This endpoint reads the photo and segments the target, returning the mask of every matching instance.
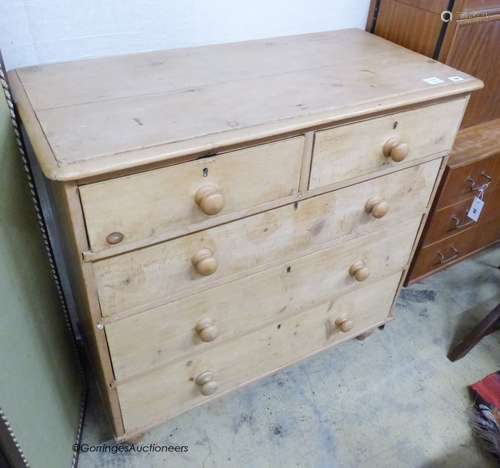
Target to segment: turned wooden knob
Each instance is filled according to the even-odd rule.
[[[195,382],[199,387],[201,394],[206,396],[214,394],[218,390],[218,385],[214,378],[214,374],[210,371],[204,371],[196,377]]]
[[[348,332],[353,328],[354,324],[352,320],[349,317],[347,313],[343,313],[342,315],[338,317],[335,321],[335,326],[343,332]]]
[[[351,265],[349,269],[349,274],[357,281],[365,281],[369,276],[369,270],[364,261],[360,260]]]
[[[215,323],[215,321],[209,318],[205,318],[197,322],[195,329],[201,340],[205,342],[209,342],[214,341],[218,337],[219,331]]]
[[[365,211],[370,214],[375,218],[381,218],[385,216],[389,210],[389,206],[387,202],[380,197],[376,196],[371,198],[366,202],[365,207]]]
[[[117,244],[123,241],[124,237],[124,235],[120,232],[111,232],[106,238],[107,243],[113,245]]]
[[[212,251],[207,248],[203,248],[196,253],[192,258],[192,263],[195,269],[200,275],[207,276],[212,274],[216,271],[218,266],[217,261]]]
[[[207,184],[202,186],[196,191],[195,196],[195,201],[200,208],[205,214],[210,215],[214,215],[220,212],[224,206],[224,197],[221,190],[217,185],[213,184]]]
[[[408,144],[404,143],[400,141],[400,137],[391,137],[384,143],[383,148],[383,152],[384,156],[390,158],[395,162],[400,162],[404,160],[408,156],[409,150]]]

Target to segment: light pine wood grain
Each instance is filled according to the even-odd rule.
[[[125,243],[157,235],[189,230],[215,216],[205,213],[196,201],[195,196],[199,189],[208,186],[216,186],[223,197],[222,207],[215,215],[223,216],[297,193],[302,162],[304,137],[298,137],[258,146],[211,158],[205,158],[148,172],[82,186],[80,192],[91,247],[95,250],[105,249],[111,245],[105,240],[109,234],[117,231],[123,234]]]
[[[415,239],[413,245],[410,255],[411,262],[406,267],[401,278],[398,288],[394,297],[389,316],[394,319],[397,299],[402,288],[405,284],[414,256],[425,228],[426,222],[429,216],[433,202],[439,189],[439,185],[447,166],[448,156],[441,159],[441,163],[431,195],[429,204],[426,211],[422,217],[422,220]]]
[[[283,320],[283,318],[350,291],[359,289],[360,283],[350,275],[351,266],[361,262],[369,273],[365,279],[367,284],[404,269],[409,259],[409,255],[420,221],[419,216],[401,226],[397,233],[392,234],[387,230],[372,234],[289,262],[241,280],[222,285],[144,313],[107,324],[106,330],[116,378],[122,379],[167,362],[205,351],[231,338],[243,335],[268,323]],[[218,330],[218,337],[209,343],[200,339],[196,330],[197,322],[208,319],[215,323]]]
[[[56,201],[55,220],[60,228],[62,247],[65,253],[72,289],[78,308],[81,330],[85,335],[85,345],[89,360],[92,364],[91,375],[97,379],[97,386],[114,434],[119,436],[124,433],[124,429],[120,405],[118,399],[116,390],[113,386],[114,376],[106,338],[103,328],[99,329],[101,322],[101,314],[95,287],[94,277],[92,269],[88,263],[84,263],[79,252],[88,247],[83,218],[76,185],[71,183],[50,182],[49,187],[52,195]]]
[[[482,86],[481,81],[360,30],[345,30],[292,37],[137,55],[121,58],[102,59],[16,70],[22,89],[14,88],[14,94],[23,115],[32,114],[32,126],[26,127],[31,140],[42,134],[49,145],[37,155],[46,176],[60,180],[77,179],[194,154],[220,150],[231,145],[257,140],[386,110],[454,95],[466,94]],[[428,77],[437,77],[444,81],[438,85],[430,85],[422,80]],[[447,78],[458,73],[464,78],[462,82],[452,82]]]
[[[316,69],[334,65],[343,66],[349,58],[345,54],[331,53],[351,44],[356,53],[367,53],[359,49],[364,44],[379,47],[384,56],[392,55],[396,49],[389,42],[384,48],[381,42],[375,44],[372,38],[361,31],[345,30],[339,31],[270,38],[232,43],[139,53],[22,68],[17,71],[26,88],[30,90],[30,96],[34,109],[39,110],[73,106],[81,104],[142,96],[150,94],[157,95],[176,92],[180,90],[195,90],[205,86],[216,86],[227,81],[255,80],[262,77],[294,73],[300,70]],[[399,49],[401,54],[408,55],[403,49]]]
[[[33,67],[10,72],[16,106],[44,174],[54,181],[60,224],[65,233],[72,277],[89,346],[89,360],[97,375],[116,437],[129,438],[166,419],[335,344],[365,334],[393,318],[392,309],[444,169],[445,163],[471,91],[483,87],[479,80],[357,29]]]
[[[467,98],[461,98],[443,103],[351,124],[316,132],[310,184],[311,189],[370,173],[388,165],[397,165],[401,162],[394,162],[390,157],[386,157],[383,152],[384,143],[395,137],[402,143],[407,145],[409,152],[404,160],[415,161],[431,154],[446,154],[450,151],[467,102]]]
[[[312,159],[312,155],[315,137],[315,132],[310,131],[305,133],[304,152],[302,162],[301,175],[299,185],[299,191],[301,195],[306,194],[308,190]]]
[[[218,347],[214,347],[199,356],[183,360],[150,373],[141,378],[119,384],[117,388],[123,412],[126,430],[135,430],[142,427],[149,427],[247,383],[271,373],[330,346],[351,338],[384,322],[401,275],[397,273],[382,280],[335,299],[330,300],[307,311],[234,340],[229,341]],[[209,370],[219,387],[212,396],[203,396],[194,381],[198,375]],[[352,322],[352,327],[347,333],[332,325],[337,318],[348,316]]]
[[[407,169],[273,210],[176,239],[160,244],[96,262],[93,266],[98,287],[99,299],[103,315],[110,317],[159,305],[176,296],[190,294],[207,287],[277,264],[312,251],[332,242],[340,243],[350,238],[385,229],[391,225],[397,230],[401,221],[420,217],[426,209],[440,164],[439,159]],[[202,249],[210,249],[217,264],[217,269],[209,276],[200,275],[193,266],[193,259]],[[375,197],[383,199],[388,208],[387,214],[378,220],[365,211],[366,202]]]
[[[443,160],[443,156],[434,154],[415,162],[409,162],[403,161],[396,166],[390,165],[384,166],[379,170],[373,173],[310,190],[305,189],[301,189],[299,183],[299,192],[287,197],[276,200],[246,209],[224,215],[219,213],[217,216],[208,216],[206,220],[197,225],[191,226],[187,229],[182,226],[178,229],[165,233],[161,232],[157,235],[130,242],[121,242],[98,251],[87,250],[81,253],[85,262],[93,262],[143,248],[154,244],[158,244],[184,235],[204,230],[240,219],[287,205],[303,201],[334,190],[339,190],[357,184],[362,183],[368,180],[390,174],[431,161],[438,160]]]

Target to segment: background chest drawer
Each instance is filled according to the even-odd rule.
[[[382,280],[280,322],[280,326],[272,325],[209,350],[200,356],[183,360],[131,381],[118,384],[118,393],[125,425],[125,429],[141,427],[153,421],[173,416],[257,378],[270,373],[327,347],[353,337],[385,321],[400,280],[400,272]]]
[[[481,237],[481,230],[487,227],[488,223],[483,226],[475,226],[462,232],[430,245],[421,249],[412,269],[412,274],[416,277],[420,277],[437,268],[452,264],[463,257],[474,251],[480,243]]]
[[[436,154],[448,152],[451,148],[467,101],[463,98],[443,103],[341,126],[316,132],[310,180],[311,189],[336,183],[368,174],[390,166],[416,160]]]
[[[381,231],[333,248],[326,249],[241,280],[222,285],[138,315],[109,323],[105,328],[116,378],[122,379],[176,359],[211,348],[230,338],[243,335],[270,322],[278,322],[286,317],[336,297],[350,290],[358,290],[362,285],[401,271],[407,263],[419,223],[419,218],[399,226],[398,232]],[[203,328],[212,327],[205,338]]]
[[[484,197],[485,204],[477,224],[466,216],[472,204],[473,198],[468,198],[456,204],[437,210],[432,213],[432,218],[428,229],[423,241],[423,245],[426,246],[451,235],[456,234],[479,224],[484,224],[496,218],[500,218],[500,187],[492,191],[489,189],[485,192]]]
[[[156,170],[82,186],[80,192],[90,244],[93,251],[104,249],[117,242],[130,242],[159,235],[180,235],[202,224],[212,217],[230,214],[294,194],[298,190],[298,186],[303,150],[303,136],[188,162]],[[114,238],[111,233],[118,233]]]
[[[486,247],[500,238],[490,238],[495,229],[490,229],[491,222],[500,217],[500,120],[495,120],[461,130],[456,139],[435,201],[423,232],[423,238],[414,256],[414,260],[407,279],[407,284],[413,283],[458,261]],[[483,190],[484,205],[477,223],[466,217],[475,196],[479,196]],[[441,246],[452,245],[459,253],[455,257],[452,250],[448,250],[443,264],[440,256],[432,252],[437,249],[442,255]],[[474,234],[467,234],[470,229],[474,230]],[[450,261],[446,260],[450,255],[454,257]]]
[[[472,197],[477,193],[477,189],[484,184],[489,184],[488,189],[491,192],[500,186],[500,156],[494,157],[486,158],[464,166],[452,167],[448,167],[444,177],[444,181],[436,208],[439,209]]]
[[[173,295],[193,292],[218,280],[228,280],[233,275],[249,274],[260,266],[278,264],[334,241],[363,235],[392,226],[397,230],[402,220],[420,219],[427,205],[440,164],[437,160],[383,176],[355,185],[233,222],[221,225],[160,244],[93,263],[102,315],[109,316],[129,310],[142,310],[164,303]],[[372,212],[367,213],[367,205],[370,200],[379,200]]]

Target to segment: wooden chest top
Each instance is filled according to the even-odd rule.
[[[78,179],[185,156],[210,154],[250,141],[256,141],[390,109],[472,91],[483,86],[479,80],[361,30],[352,29],[218,45],[163,51],[38,66],[15,70],[9,74],[19,110],[45,176],[57,180]]]

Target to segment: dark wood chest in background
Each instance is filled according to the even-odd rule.
[[[440,187],[419,246],[415,254],[407,282],[411,283],[459,261],[500,240],[500,0],[372,0],[366,30],[482,79],[486,87],[472,96]],[[466,216],[475,197],[483,188],[485,205],[477,224]]]

